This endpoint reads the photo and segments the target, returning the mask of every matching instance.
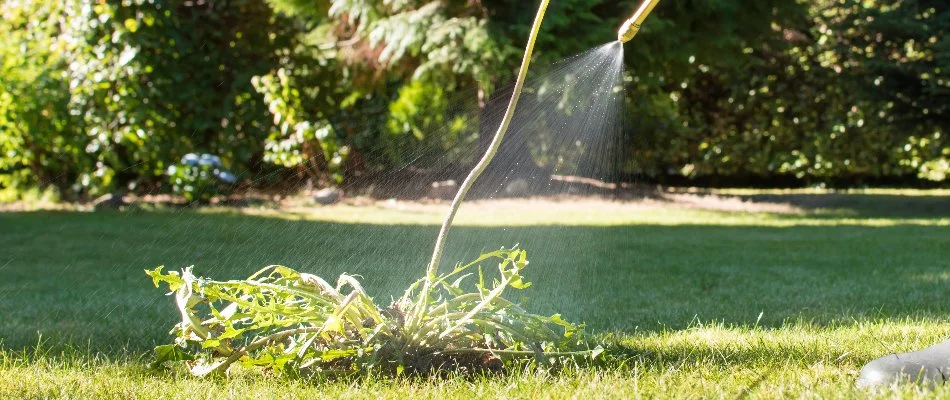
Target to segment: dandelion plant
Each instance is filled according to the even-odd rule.
[[[469,264],[461,265],[429,282],[424,278],[411,285],[403,295],[384,308],[379,308],[352,275],[341,275],[334,285],[317,276],[299,272],[283,266],[268,266],[244,280],[217,281],[196,277],[190,268],[166,273],[159,267],[147,272],[157,286],[163,282],[173,291],[182,319],[174,328],[175,343],[157,348],[156,366],[169,361],[188,361],[192,373],[200,376],[226,371],[234,364],[262,368],[279,373],[350,373],[375,371],[387,374],[411,373],[496,371],[502,369],[503,359],[585,355],[592,353],[563,351],[582,345],[581,326],[566,322],[559,315],[543,316],[532,314],[502,296],[506,290],[528,288],[521,271],[527,266],[525,250],[503,249],[483,255]],[[497,269],[486,271],[482,262],[497,261]],[[417,302],[422,298],[428,299],[420,309]]]

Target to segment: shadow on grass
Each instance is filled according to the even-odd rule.
[[[723,226],[636,226],[602,227],[458,227],[453,230],[445,260],[463,261],[475,258],[483,251],[520,243],[532,261],[525,275],[535,283],[529,290],[508,292],[505,296],[540,314],[560,313],[570,320],[586,323],[591,331],[627,333],[686,328],[694,320],[777,327],[789,320],[805,320],[820,324],[839,324],[872,319],[950,317],[950,306],[945,297],[950,284],[950,227],[918,225],[789,227]],[[268,264],[282,264],[332,280],[342,272],[357,274],[378,303],[384,304],[422,274],[438,227],[342,224],[235,215],[182,213],[70,213],[38,212],[0,214],[4,252],[0,257],[0,335],[4,349],[21,349],[35,346],[38,332],[52,344],[76,344],[105,354],[144,351],[171,339],[167,333],[177,320],[173,299],[153,287],[142,271],[161,263],[172,269],[195,265],[198,274],[219,279],[240,279]]]

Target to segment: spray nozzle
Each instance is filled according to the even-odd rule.
[[[642,24],[660,0],[644,0],[634,15],[622,24],[618,32],[618,39],[621,43],[625,43],[631,40],[636,36],[640,29]]]

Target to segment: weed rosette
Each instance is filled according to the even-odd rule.
[[[281,266],[268,266],[244,280],[216,281],[196,276],[191,268],[164,273],[161,267],[146,271],[157,287],[164,282],[171,291],[182,319],[171,332],[176,338],[174,343],[157,347],[154,368],[176,363],[185,363],[193,374],[200,376],[225,373],[235,364],[290,375],[377,373],[388,375],[497,372],[504,371],[507,360],[551,362],[596,357],[602,352],[600,348],[590,349],[583,334],[583,326],[567,322],[558,315],[544,316],[533,314],[502,296],[509,289],[525,289],[531,285],[521,275],[528,263],[525,250],[502,249],[486,254],[443,275],[425,277],[412,284],[403,295],[385,307],[378,307],[354,276],[342,274],[334,286],[320,277]],[[497,268],[485,270],[482,263],[497,261]]]

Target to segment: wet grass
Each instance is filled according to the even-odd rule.
[[[616,352],[632,354],[626,362],[598,369],[564,370],[551,374],[528,371],[494,379],[398,380],[375,378],[327,382],[290,381],[244,374],[226,379],[205,380],[146,371],[148,349],[170,339],[166,332],[175,321],[174,302],[150,285],[141,270],[161,264],[176,268],[194,264],[200,273],[220,278],[242,277],[267,264],[278,263],[326,276],[347,272],[363,275],[368,290],[382,304],[422,273],[442,206],[388,205],[242,213],[223,210],[104,213],[44,212],[0,213],[0,397],[291,398],[340,396],[381,398],[560,397],[865,397],[852,386],[860,365],[886,353],[916,349],[950,337],[950,212],[945,213],[947,197],[862,194],[851,203],[837,199],[829,206],[803,208],[799,213],[771,214],[687,209],[659,204],[580,202],[519,202],[474,204],[460,218],[463,226],[453,229],[446,260],[467,260],[482,250],[520,243],[532,261],[525,274],[535,283],[522,300],[529,309],[586,322],[593,333],[611,336]],[[922,392],[903,386],[877,395],[915,397],[950,397],[950,391]],[[884,206],[867,199],[880,195]]]

